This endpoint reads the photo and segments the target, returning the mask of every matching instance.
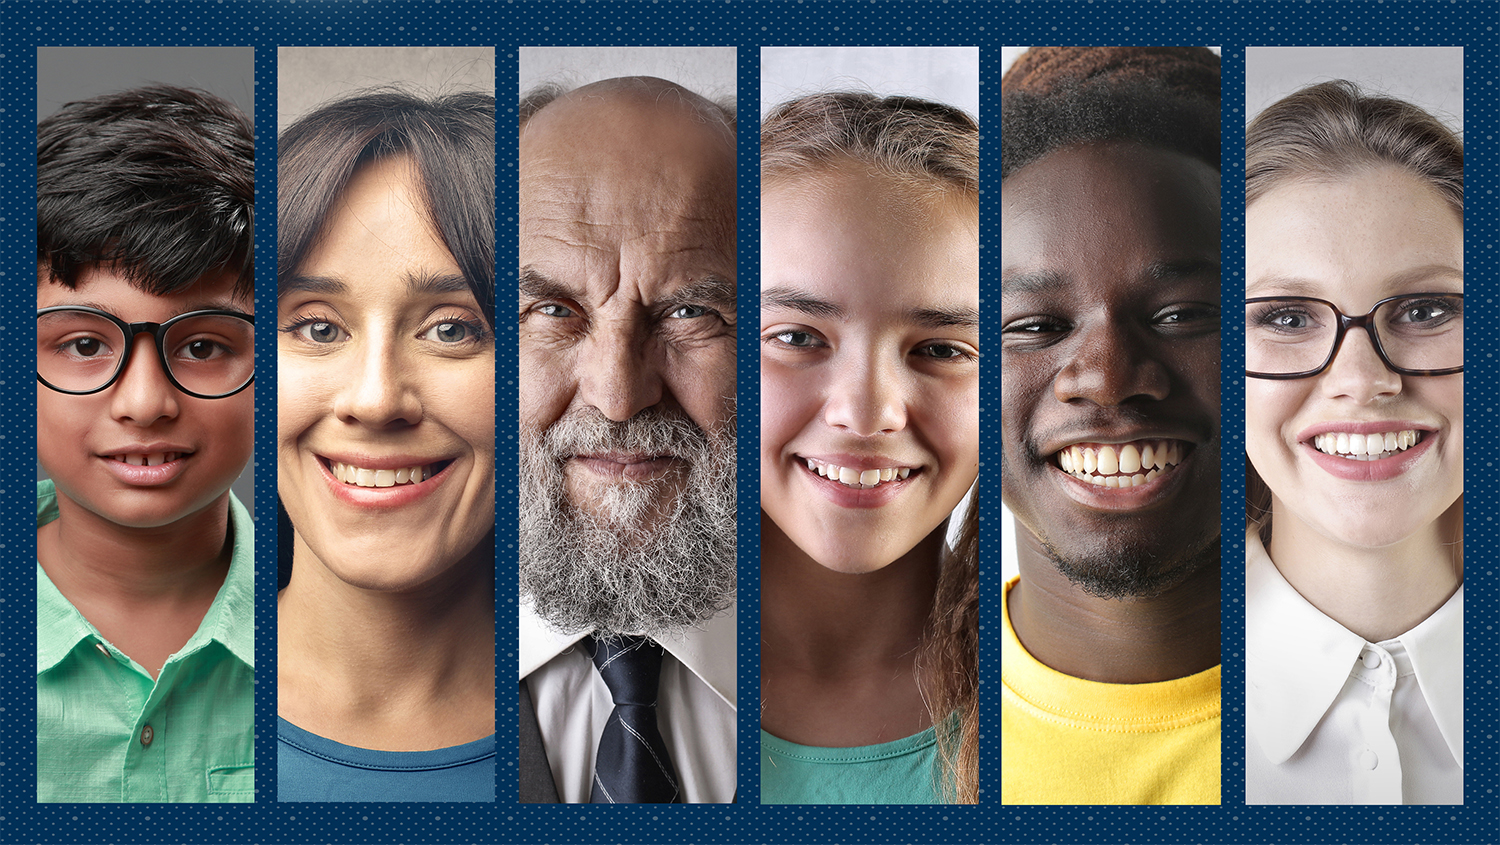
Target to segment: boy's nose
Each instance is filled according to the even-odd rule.
[[[111,391],[111,412],[116,420],[128,420],[142,426],[149,425],[161,419],[176,417],[180,410],[179,392],[172,383],[158,354],[153,335],[143,332],[130,341],[132,345],[130,359]]]

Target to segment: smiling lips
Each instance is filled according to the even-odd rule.
[[[1113,444],[1091,443],[1074,444],[1060,451],[1054,456],[1058,466],[1076,479],[1095,486],[1109,488],[1127,488],[1146,484],[1179,465],[1191,448],[1190,444],[1175,439],[1152,439]]]
[[[437,464],[430,464],[394,469],[370,469],[340,462],[328,461],[329,468],[334,477],[344,484],[361,487],[377,487],[382,488],[408,484],[415,484],[432,477],[437,471]]]
[[[109,459],[134,466],[145,466],[150,467],[157,466],[173,461],[190,454],[189,452],[154,452],[152,453],[134,453],[107,455]]]
[[[883,483],[909,478],[911,467],[892,467],[862,470],[821,462],[811,458],[806,458],[807,468],[820,476],[837,482],[845,486],[857,489],[873,489]]]

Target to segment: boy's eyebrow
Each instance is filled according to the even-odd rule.
[[[789,287],[778,287],[761,291],[760,304],[762,309],[771,308],[780,308],[793,310],[814,317],[826,319],[842,319],[847,312],[839,305],[819,298],[808,292]]]
[[[278,297],[291,293],[312,293],[322,295],[342,295],[347,294],[349,289],[347,284],[338,278],[325,276],[302,276],[298,275],[291,278],[278,286]]]
[[[908,312],[908,319],[916,325],[937,329],[953,327],[967,329],[977,329],[979,325],[979,311],[964,306],[950,309],[942,308],[938,309],[922,308]]]
[[[219,298],[199,300],[188,303],[179,314],[208,310],[250,312],[244,307],[247,303],[231,295]],[[119,314],[111,304],[91,299],[82,299],[75,301],[69,301],[58,304],[73,307],[85,307],[111,314],[129,322],[128,315]]]

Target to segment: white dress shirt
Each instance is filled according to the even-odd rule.
[[[683,788],[683,803],[730,803],[736,796],[736,610],[732,607],[700,628],[657,640],[664,650],[657,721]],[[551,630],[523,600],[520,617],[520,679],[526,681],[534,702],[541,737],[562,803],[589,803],[598,741],[614,705],[609,690],[592,663],[588,649],[574,646],[593,631],[562,634]]]
[[[1373,645],[1316,609],[1285,580],[1252,530],[1247,537],[1246,598],[1246,804],[1459,804],[1463,802],[1463,588],[1410,632]]]

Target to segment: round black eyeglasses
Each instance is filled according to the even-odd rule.
[[[226,398],[243,390],[254,381],[254,315],[228,310],[202,310],[182,314],[163,322],[126,322],[106,311],[80,306],[57,306],[37,310],[37,376],[40,383],[53,390],[70,395],[85,395],[103,391],[115,383],[128,366],[138,334],[152,335],[157,356],[171,384],[182,393],[202,399]]]

